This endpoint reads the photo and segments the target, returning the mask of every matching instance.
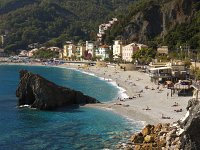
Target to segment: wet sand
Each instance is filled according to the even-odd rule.
[[[150,81],[150,78],[148,74],[136,71],[124,71],[120,69],[113,67],[103,67],[101,68],[93,66],[86,69],[78,69],[89,73],[93,73],[99,77],[102,77],[110,80],[107,82],[111,82],[111,80],[117,83],[117,85],[125,89],[127,95],[132,99],[127,98],[126,100],[122,98],[112,102],[101,104],[90,105],[86,105],[86,107],[93,107],[111,110],[121,115],[135,120],[142,121],[153,124],[160,123],[171,123],[176,121],[180,119],[185,116],[186,112],[186,108],[188,100],[192,97],[178,97],[177,94],[171,96],[171,91],[168,89],[160,85],[156,85]],[[78,68],[77,65],[62,65],[63,67]],[[177,112],[174,110],[179,110],[182,109],[182,112]],[[167,118],[169,119],[162,119],[162,115]],[[176,103],[178,103],[178,106],[172,106]]]

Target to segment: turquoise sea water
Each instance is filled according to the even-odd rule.
[[[79,108],[64,108],[53,112],[33,110],[26,108],[20,109],[16,107],[17,99],[15,96],[15,91],[19,82],[19,69],[25,69],[37,73],[54,82],[60,85],[82,91],[84,93],[93,97],[94,97],[103,102],[110,101],[119,96],[119,89],[111,84],[101,80],[94,76],[87,75],[77,71],[67,69],[48,67],[18,66],[0,65],[0,150],[51,150],[58,150],[62,149],[67,150],[76,150],[82,149],[87,150],[105,149],[103,148],[115,149],[115,145],[119,142],[125,140],[126,134],[135,132],[141,129],[142,125],[141,123],[132,121],[131,122],[120,116],[110,111],[105,111],[97,109],[81,107]]]

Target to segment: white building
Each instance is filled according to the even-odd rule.
[[[109,56],[108,52],[110,49],[111,48],[107,45],[103,45],[101,46],[97,49],[95,55],[97,56],[95,57],[99,57],[102,59],[100,60],[105,60],[105,58],[109,58]]]
[[[164,46],[157,48],[157,53],[163,55],[168,55],[169,50],[168,47],[169,46]]]
[[[114,41],[113,49],[113,53],[114,59],[117,59],[122,56],[122,46],[123,46],[120,40],[115,40],[117,41]]]
[[[51,47],[47,48],[47,50],[56,51],[54,52],[59,52],[61,49],[58,47]],[[41,49],[43,49],[42,47]],[[45,47],[44,49],[46,49]]]
[[[88,53],[92,55],[92,58],[94,56],[94,52],[96,48],[95,44],[93,43],[95,42],[87,41],[86,42],[86,51],[88,51]]]
[[[19,56],[28,56],[28,51],[26,50],[21,50],[19,54]]]
[[[28,57],[32,57],[34,53],[38,51],[40,49],[36,48],[31,50],[28,52]]]

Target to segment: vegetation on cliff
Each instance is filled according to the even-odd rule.
[[[127,12],[118,16],[119,22],[107,33],[106,40],[107,43],[111,43],[113,39],[121,39],[127,42],[131,42],[134,41],[148,44],[151,48],[159,45],[168,45],[170,48],[175,49],[180,48],[180,45],[189,45],[193,49],[200,48],[200,27],[199,29],[200,23],[200,2],[196,0],[190,0],[192,1],[184,0],[164,0],[160,1],[156,0],[139,0],[133,4],[129,6],[129,8]]]
[[[119,21],[111,29],[107,31],[105,38],[105,43],[112,44],[115,39],[125,40],[127,43],[135,41],[150,45],[150,47],[155,47],[159,45],[168,45],[171,49],[176,49],[180,47],[180,45],[188,45],[193,49],[200,48],[200,2],[197,0],[147,0],[113,0],[109,1],[105,0],[89,0],[85,1],[79,0],[74,1],[70,0],[61,0],[57,1],[49,0],[1,0],[0,3],[0,27],[0,34],[6,34],[4,48],[9,51],[19,49],[26,48],[28,44],[37,42],[46,44],[46,46],[57,46],[61,47],[64,42],[68,40],[80,41],[81,40],[95,40],[99,24],[109,20],[113,17],[117,17]]]
[[[6,50],[15,50],[21,48],[26,48],[28,44],[37,42],[41,43],[45,43],[48,41],[48,46],[62,46],[63,42],[67,40],[76,40],[74,41],[84,40],[95,39],[98,28],[98,25],[111,18],[116,13],[122,10],[130,3],[135,0],[114,0],[110,1],[104,0],[86,0],[88,1],[78,0],[75,1],[71,0],[61,0],[57,1],[49,0],[23,0],[25,1],[17,0],[2,0],[0,3],[0,34],[6,34],[4,46]]]

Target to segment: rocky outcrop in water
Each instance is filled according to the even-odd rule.
[[[26,70],[21,70],[20,73],[20,82],[18,87],[16,91],[16,96],[19,98],[18,105],[29,105],[33,108],[36,108],[42,110],[51,110],[55,109],[59,107],[67,106],[75,104],[100,103],[99,102],[99,101],[89,96],[84,95],[82,92],[73,90],[71,89],[60,86],[57,85],[52,82],[49,81],[39,75],[31,73]]]

